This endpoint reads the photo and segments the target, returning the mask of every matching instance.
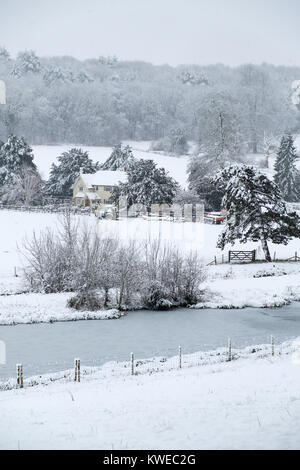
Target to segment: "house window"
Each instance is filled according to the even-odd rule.
[[[104,186],[104,190],[108,192],[111,192],[112,191],[112,187],[110,186]]]
[[[79,187],[79,191],[83,192],[81,191],[83,191],[83,187]]]

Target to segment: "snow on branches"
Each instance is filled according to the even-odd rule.
[[[124,148],[120,142],[119,144],[115,145],[112,152],[110,156],[101,166],[101,170],[109,170],[113,171],[120,170],[124,171],[127,170],[134,160],[134,158],[131,147],[127,145]]]
[[[295,163],[298,157],[296,151],[296,149],[294,145],[294,141],[292,136],[288,134],[282,137],[275,164],[275,173],[274,180],[279,187],[285,200],[289,202],[295,202],[299,199],[299,195],[298,191],[296,178],[298,172],[296,168]]]
[[[70,150],[62,153],[58,158],[58,164],[53,163],[51,167],[50,175],[47,187],[47,191],[49,195],[58,196],[72,196],[72,186],[80,174],[82,168],[84,173],[90,174],[94,173],[100,169],[100,166],[98,162],[94,163],[89,157],[89,153],[79,148],[71,148]]]
[[[295,213],[288,213],[279,188],[276,183],[270,180],[264,175],[258,172],[256,168],[252,166],[242,165],[232,165],[217,173],[212,183],[217,184],[225,184],[225,195],[223,199],[223,206],[227,212],[227,220],[225,228],[221,234],[218,241],[218,245],[222,250],[228,244],[233,244],[237,241],[244,243],[251,241],[260,241],[267,261],[271,261],[271,258],[268,246],[268,239],[276,244],[287,244],[292,237],[300,237],[300,217]]]
[[[113,197],[116,202],[119,196],[126,196],[130,206],[136,203],[149,207],[153,204],[163,204],[161,203],[171,204],[179,189],[178,183],[171,177],[168,174],[164,168],[157,168],[157,167],[153,160],[136,160],[129,168],[127,173],[128,177],[128,181],[125,183],[121,183],[114,191]]]

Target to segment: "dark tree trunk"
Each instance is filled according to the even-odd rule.
[[[265,256],[267,262],[271,262],[272,261],[268,245],[266,237],[263,233],[261,239],[262,246]]]
[[[107,307],[109,299],[109,290],[107,289],[105,289],[105,294],[104,303],[104,307]]]
[[[255,141],[253,141],[252,144],[252,150],[253,154],[257,154],[258,152],[258,143]]]

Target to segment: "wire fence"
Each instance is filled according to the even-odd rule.
[[[84,208],[79,207],[68,204],[58,205],[31,206],[7,205],[0,205],[0,209],[5,210],[9,210],[22,212],[37,213],[65,213],[68,209],[72,214],[87,215],[92,214],[92,209],[88,207]]]
[[[254,260],[249,260],[245,259],[245,260],[238,259],[234,260],[230,260],[230,251],[228,254],[224,254],[214,256],[214,257],[206,266],[215,266],[225,264],[229,265],[240,264],[257,264],[266,263],[266,260],[263,258],[257,258]],[[289,254],[292,255],[287,258],[283,256],[279,257],[277,252],[272,253],[272,262],[276,263],[291,262],[300,262],[300,250]]]
[[[81,362],[79,358],[74,359],[74,367],[65,371],[30,377],[26,378],[26,371],[21,363],[16,365],[16,377],[0,382],[0,390],[10,390],[18,388],[26,388],[38,385],[48,385],[54,382],[77,382],[95,380],[102,380],[114,377],[133,377],[173,371],[179,371],[191,368],[213,365],[220,365],[225,363],[252,358],[257,360],[267,358],[273,358],[298,351],[291,341],[279,344],[275,344],[275,339],[271,335],[269,344],[265,344],[256,346],[250,346],[243,349],[234,349],[230,338],[227,346],[213,351],[200,351],[188,354],[183,354],[183,350],[179,345],[177,353],[173,357],[160,356],[144,359],[136,358],[133,352],[128,355],[129,361],[118,361],[108,362],[99,367],[85,367]]]

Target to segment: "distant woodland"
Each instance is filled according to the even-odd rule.
[[[292,83],[300,78],[300,68],[263,64],[259,66],[248,64],[233,68],[219,64],[207,66],[185,65],[174,67],[168,65],[156,66],[149,63],[120,61],[115,57],[103,57],[82,61],[69,57],[38,57],[34,51],[22,51],[14,59],[3,46],[0,50],[0,78],[6,82],[7,94],[7,105],[0,106],[0,139],[5,140],[10,133],[23,137],[31,144],[50,144],[67,143],[97,145],[113,145],[122,140],[152,140],[155,149],[183,153],[187,150],[186,141],[193,140],[206,150],[213,148],[218,155],[227,152],[234,154],[263,151],[265,144],[279,138],[284,132],[296,133],[300,130],[299,110],[292,103]]]

